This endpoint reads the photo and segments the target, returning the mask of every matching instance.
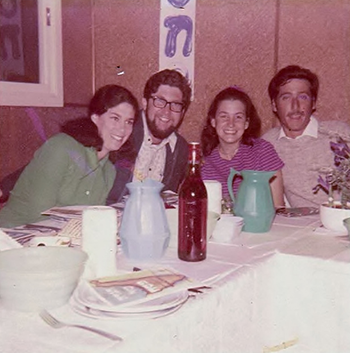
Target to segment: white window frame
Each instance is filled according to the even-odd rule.
[[[0,106],[31,106],[54,107],[63,107],[63,82],[62,47],[62,29],[61,0],[38,0],[38,12],[39,54],[39,71],[40,83],[27,83],[0,81]]]

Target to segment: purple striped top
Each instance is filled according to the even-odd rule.
[[[231,161],[220,158],[218,147],[215,148],[209,156],[205,157],[201,171],[202,179],[205,180],[216,180],[221,182],[223,196],[229,195],[227,184],[227,180],[230,172],[231,167],[238,171],[246,170],[267,171],[281,170],[284,164],[278,155],[272,144],[262,139],[259,138],[254,140],[254,142],[252,146],[241,144],[236,154]],[[238,176],[235,176],[233,184],[233,190],[236,195],[242,179]]]

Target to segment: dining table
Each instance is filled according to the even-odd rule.
[[[137,317],[137,315],[108,318],[90,317],[76,312],[70,303],[49,311],[53,316],[66,323],[86,325],[116,334],[123,338],[123,342],[117,342],[78,328],[70,327],[55,329],[45,323],[37,313],[16,311],[5,308],[0,301],[0,353],[113,353],[181,353],[252,353],[285,352],[350,353],[350,243],[347,233],[335,233],[324,228],[318,214],[299,217],[288,217],[276,215],[270,230],[265,233],[243,233],[228,242],[223,243],[210,239],[207,245],[207,258],[199,262],[185,262],[178,259],[176,246],[168,247],[163,257],[155,261],[137,261],[126,258],[119,244],[116,256],[118,270],[124,272],[155,267],[171,268],[198,282],[203,288],[189,293],[187,300],[175,311],[159,317]]]

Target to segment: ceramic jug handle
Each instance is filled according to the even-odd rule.
[[[232,167],[227,181],[227,184],[230,196],[233,202],[234,204],[235,202],[235,200],[233,191],[232,186],[233,180],[235,176],[238,173]]]

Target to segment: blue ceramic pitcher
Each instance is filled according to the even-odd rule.
[[[243,231],[255,233],[262,233],[270,230],[275,214],[275,210],[270,189],[269,181],[276,171],[262,171],[246,170],[239,172],[231,168],[227,183],[230,195],[234,204],[234,214],[244,218],[245,225],[244,223]],[[241,175],[243,179],[238,190],[237,196],[235,199],[232,187],[233,178],[237,175]]]

